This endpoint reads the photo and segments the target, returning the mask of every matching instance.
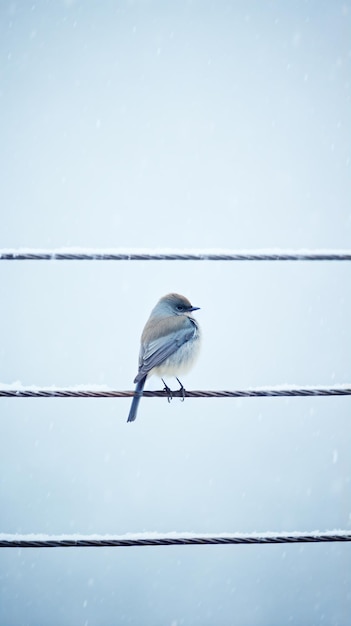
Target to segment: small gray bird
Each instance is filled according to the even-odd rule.
[[[127,422],[133,422],[136,418],[139,401],[147,378],[154,374],[161,376],[167,375],[174,376],[187,372],[192,366],[199,352],[201,335],[199,326],[196,320],[192,317],[191,313],[200,308],[192,306],[188,299],[181,295],[175,293],[171,293],[161,298],[152,311],[142,333],[139,357],[139,369],[134,381],[137,385],[135,391],[137,395],[133,399]],[[183,387],[178,379],[182,390]],[[170,391],[166,385],[166,390]]]

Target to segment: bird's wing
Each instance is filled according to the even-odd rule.
[[[197,331],[197,327],[196,322],[186,316],[173,316],[162,320],[150,320],[144,329],[139,360],[139,370],[134,382],[136,382],[146,375],[155,367],[159,366],[170,356],[189,340],[193,338]],[[144,343],[143,339],[144,335],[149,337],[149,341]]]

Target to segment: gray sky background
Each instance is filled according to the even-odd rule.
[[[269,248],[350,248],[350,2],[159,1],[41,1],[33,3],[22,1],[0,3],[0,136],[0,247]],[[1,427],[0,532],[64,533],[312,531],[351,527],[350,398],[209,400],[141,400],[137,422],[126,425],[129,400],[4,399],[0,401]],[[350,382],[350,263],[100,262],[0,262],[1,382],[58,386],[104,384],[119,390],[130,389],[136,373],[140,333],[154,303],[169,290],[181,292],[202,309],[196,314],[203,330],[204,344],[198,364],[183,381],[188,389],[229,389],[282,384],[314,385]],[[0,551],[0,623],[6,626],[144,624],[151,626],[325,624],[348,626],[351,609],[351,550],[348,544],[305,545]],[[157,378],[149,385],[160,388]]]

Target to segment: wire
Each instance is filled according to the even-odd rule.
[[[351,384],[345,384],[345,385],[306,387],[289,386],[285,385],[281,387],[277,386],[270,388],[261,387],[241,390],[225,391],[207,391],[195,390],[193,391],[179,390],[172,392],[172,397],[183,398],[233,398],[256,397],[291,397],[300,396],[304,397],[315,396],[347,396],[351,395]],[[111,389],[85,389],[79,388],[37,387],[20,387],[16,388],[12,385],[8,386],[0,384],[0,397],[63,398],[130,398],[135,396],[135,391],[119,391]],[[168,397],[166,391],[163,390],[159,391],[144,391],[141,396],[149,398],[153,397],[164,398]]]
[[[195,250],[191,251],[181,250],[168,250],[164,252],[150,252],[138,250],[127,251],[92,249],[55,249],[51,250],[21,249],[0,249],[0,260],[58,260],[133,261],[160,261],[174,260],[183,261],[351,261],[351,250],[296,250],[275,250],[227,251]]]
[[[11,548],[93,547],[154,546],[187,545],[260,544],[336,542],[351,541],[351,530],[307,533],[296,532],[292,533],[241,534],[237,533],[221,535],[194,535],[174,533],[162,536],[131,536],[98,536],[65,535],[61,537],[37,535],[0,535],[0,547]],[[341,251],[231,251],[227,252],[199,251],[171,251],[154,253],[138,251],[123,252],[116,250],[68,250],[0,249],[0,260],[119,260],[124,261],[135,260],[146,261],[150,260],[231,261],[351,261],[351,250]],[[206,398],[281,397],[306,396],[351,396],[351,383],[342,385],[306,387],[287,386],[226,391],[191,391],[179,390],[171,393],[173,397]],[[95,389],[42,387],[22,387],[17,384],[9,385],[0,385],[0,397],[25,397],[46,398],[51,397],[68,398],[129,398],[135,395],[135,391],[118,391],[110,389]],[[142,397],[167,397],[166,391],[143,391]]]
[[[177,533],[161,536],[153,534],[140,536],[136,535],[115,536],[97,535],[89,536],[75,535],[53,536],[31,535],[0,535],[0,547],[9,548],[42,548],[65,547],[116,547],[149,546],[198,545],[259,544],[338,542],[351,542],[351,531],[343,530],[341,531],[334,531],[306,533],[299,532],[289,533],[238,533],[219,535],[194,535]]]

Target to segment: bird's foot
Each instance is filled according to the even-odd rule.
[[[185,396],[185,389],[183,385],[180,380],[176,377],[176,379],[178,382],[180,386],[179,390],[182,394],[182,398],[181,401],[184,402]]]
[[[163,392],[164,390],[167,394],[167,397],[169,404],[173,397],[172,392],[172,391],[165,382],[163,378],[161,379],[164,385],[164,387]]]

